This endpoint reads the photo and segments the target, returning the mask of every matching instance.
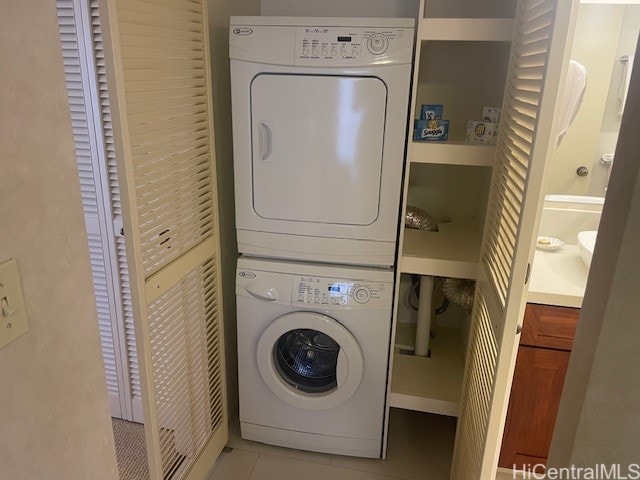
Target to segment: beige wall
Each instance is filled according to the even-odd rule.
[[[287,16],[350,17],[415,17],[418,11],[418,2],[414,0],[325,0],[321,1],[313,0],[261,0],[262,15]]]
[[[586,195],[592,176],[580,177],[575,174],[578,166],[585,166],[591,170],[593,162],[599,142],[600,130],[608,92],[612,69],[616,58],[617,45],[624,14],[624,5],[598,5],[582,4],[579,8],[578,17],[571,58],[581,62],[588,70],[587,87],[583,103],[578,114],[566,134],[561,144],[552,156],[549,176],[548,193]]]
[[[216,155],[216,164],[220,210],[223,298],[227,376],[227,389],[228,411],[230,416],[237,411],[238,404],[235,288],[235,276],[236,260],[238,256],[235,229],[231,111],[228,44],[229,28],[229,16],[234,15],[260,15],[260,0],[208,0],[209,27],[214,111],[214,127]]]
[[[636,299],[640,290],[640,189],[640,145],[638,141],[638,125],[640,121],[640,63],[636,63],[630,94],[622,124],[617,150],[617,156],[603,213],[578,328],[563,392],[548,464],[550,466],[592,466],[597,463],[639,464],[640,426],[640,305]]]
[[[55,1],[3,0],[0,12],[0,189],[0,262],[10,258],[18,259],[30,331],[0,351],[0,478],[14,480],[64,479],[69,480],[117,479],[117,471],[101,355],[87,248],[57,28]]]
[[[429,0],[426,4],[426,16],[439,18],[444,17],[495,18],[511,18],[515,16],[516,0]]]

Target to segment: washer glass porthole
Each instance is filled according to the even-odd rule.
[[[325,394],[337,388],[337,366],[340,347],[336,341],[325,333],[311,329],[295,329],[287,332],[280,336],[273,349],[274,362],[277,372],[286,383],[295,389],[310,394]]]

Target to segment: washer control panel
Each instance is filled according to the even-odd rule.
[[[300,276],[294,278],[292,303],[299,305],[303,304],[323,307],[328,309],[343,308],[370,308],[379,303],[385,302],[392,294],[391,284],[353,281],[354,280],[334,279],[319,277]]]
[[[389,56],[409,48],[413,38],[413,28],[391,28],[373,27],[369,28],[357,27],[311,27],[298,27],[296,32],[295,63],[299,65],[335,65],[369,63],[385,59]]]

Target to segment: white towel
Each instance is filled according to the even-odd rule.
[[[620,100],[619,115],[623,114],[630,84],[631,75],[633,68],[634,59],[634,55],[627,55],[627,61],[623,63],[622,77],[618,94]]]
[[[583,102],[586,89],[587,79],[587,71],[585,66],[579,62],[572,59],[569,63],[563,97],[560,102],[560,120],[558,133],[556,141],[556,148],[559,146],[568,129],[575,119]]]

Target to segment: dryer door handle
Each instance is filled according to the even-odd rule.
[[[259,124],[260,129],[259,133],[260,149],[260,162],[265,163],[273,163],[274,160],[273,155],[273,139],[272,130],[270,124],[267,122],[260,121]]]
[[[272,301],[278,300],[278,293],[276,288],[264,284],[260,282],[253,282],[246,285],[245,289],[250,295],[260,300],[267,301],[271,302]]]

